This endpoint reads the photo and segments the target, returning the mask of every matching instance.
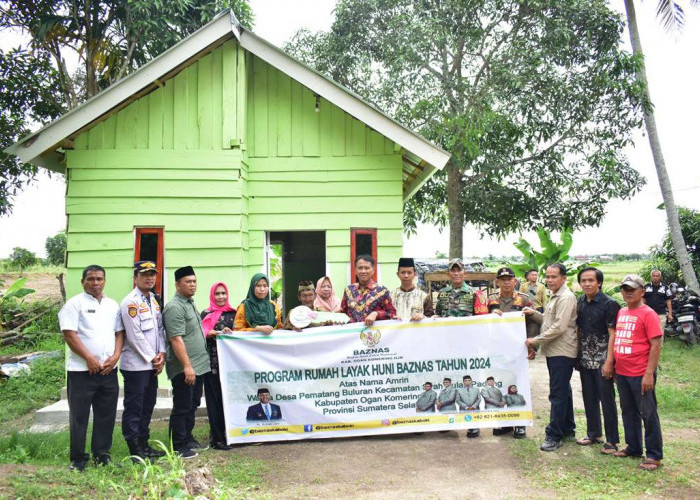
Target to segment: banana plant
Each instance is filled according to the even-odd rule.
[[[592,263],[584,263],[576,261],[570,258],[569,251],[572,245],[573,239],[573,230],[570,228],[561,229],[560,242],[556,242],[552,237],[552,231],[539,227],[537,232],[541,249],[536,251],[531,244],[521,236],[518,241],[513,244],[523,254],[523,263],[514,263],[512,266],[517,275],[522,276],[528,269],[537,269],[541,277],[543,277],[548,266],[558,262],[564,264],[567,268],[567,275],[570,276],[577,274],[582,267]]]

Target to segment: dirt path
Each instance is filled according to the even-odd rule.
[[[55,274],[49,273],[27,273],[23,277],[27,278],[26,288],[34,289],[35,293],[29,295],[25,300],[34,301],[48,299],[55,301],[61,300],[60,290],[58,281]],[[4,280],[4,288],[7,288],[19,278],[18,273],[0,274],[0,280]]]
[[[441,433],[409,434],[391,436],[302,441],[246,447],[240,450],[240,454],[265,461],[269,466],[262,491],[276,498],[467,498],[541,498],[548,495],[540,485],[533,484],[521,474],[522,466],[511,453],[512,439],[510,435],[496,437],[486,428],[479,439],[466,439],[466,431]],[[544,358],[538,357],[530,366],[534,411],[542,416],[548,413],[548,376]],[[533,428],[528,428],[528,438],[539,442],[543,439],[545,422],[540,417]],[[572,380],[575,401],[581,403],[579,379],[575,376]]]

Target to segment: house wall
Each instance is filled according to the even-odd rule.
[[[194,265],[201,288],[196,298],[199,307],[207,306],[209,284],[222,279],[230,285],[233,304],[245,296],[250,275],[263,267],[265,231],[326,230],[328,268],[339,289],[349,279],[350,227],[377,227],[380,272],[387,285],[396,285],[394,266],[401,253],[402,204],[401,159],[393,143],[321,98],[319,114],[315,111],[316,97],[307,89],[229,41],[163,83],[159,89],[145,95],[76,137],[73,149],[66,153],[68,234],[68,266],[67,289],[69,295],[80,292],[80,272],[85,265],[96,263],[107,268],[107,294],[120,300],[131,287],[135,226],[164,226],[166,295],[173,296],[172,272],[183,265]]]

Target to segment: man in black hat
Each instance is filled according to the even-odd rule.
[[[163,323],[160,306],[151,290],[155,285],[157,274],[156,264],[151,261],[139,261],[134,264],[134,279],[135,287],[123,300],[120,307],[122,320],[125,328],[126,336],[120,363],[120,370],[124,379],[124,409],[122,417],[122,431],[131,455],[143,459],[163,456],[164,452],[152,449],[148,442],[151,417],[156,401],[158,385],[158,376],[164,368],[166,345]]]
[[[205,449],[207,448],[195,440],[192,433],[195,421],[195,414],[201,400],[203,384],[203,376],[211,370],[200,315],[196,308],[192,298],[196,292],[197,284],[195,273],[192,267],[186,266],[175,271],[176,293],[172,300],[167,304],[163,312],[164,323],[168,340],[166,356],[166,371],[173,388],[173,407],[170,419],[170,432],[174,450],[183,458],[192,458],[197,456],[196,449]]]
[[[405,321],[419,321],[426,317],[432,317],[433,313],[432,301],[430,295],[422,290],[416,287],[414,283],[415,277],[415,264],[413,258],[402,258],[399,259],[397,275],[401,282],[401,286],[391,292],[391,298],[397,312],[397,317]]]
[[[270,391],[266,388],[260,388],[257,393],[258,395],[259,403],[248,407],[246,419],[254,421],[265,421],[282,420],[282,413],[279,405],[270,403]]]

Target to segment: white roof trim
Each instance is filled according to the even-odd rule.
[[[232,35],[238,39],[242,47],[288,75],[375,130],[438,169],[442,169],[449,159],[450,154],[387,116],[344,87],[306,66],[263,39],[241,27],[231,10],[224,12],[207,24],[133,73],[122,79],[89,100],[6,149],[6,153],[16,155],[21,161],[55,170],[60,170],[56,154],[51,154],[60,142],[91,123],[122,103],[203,50],[225,37]]]

